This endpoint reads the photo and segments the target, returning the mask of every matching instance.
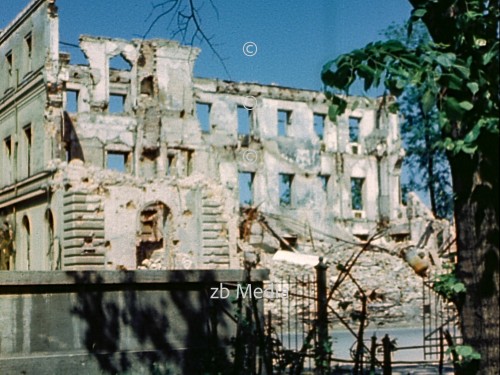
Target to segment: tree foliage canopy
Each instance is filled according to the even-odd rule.
[[[422,110],[430,114],[434,107],[439,108],[439,122],[443,136],[438,145],[454,153],[474,153],[480,145],[479,135],[498,134],[499,128],[498,115],[499,111],[498,52],[499,47],[497,29],[498,11],[495,4],[478,0],[469,0],[467,11],[458,13],[453,27],[447,30],[453,37],[447,38],[448,43],[435,43],[430,40],[415,46],[408,45],[399,40],[390,40],[371,43],[364,48],[355,50],[327,63],[322,70],[322,79],[325,85],[330,88],[329,95],[333,102],[330,111],[330,116],[334,118],[346,109],[347,101],[335,95],[337,89],[347,92],[352,84],[358,79],[363,80],[365,90],[384,84],[388,94],[398,97],[402,95],[407,86],[418,86],[423,93],[421,100]],[[411,21],[420,20],[428,14],[428,5],[437,1],[425,1],[412,12]],[[397,105],[392,105],[388,110],[397,111]],[[411,34],[413,22],[409,23],[408,33]]]
[[[329,115],[333,119],[347,108],[347,102],[336,93],[348,93],[350,86],[358,79],[364,82],[365,90],[382,85],[386,88],[385,94],[401,98],[408,86],[418,88],[420,106],[424,115],[430,116],[436,110],[439,136],[434,146],[445,150],[450,164],[453,182],[456,231],[457,235],[457,278],[465,287],[466,292],[456,303],[459,311],[464,343],[477,349],[479,353],[467,364],[457,368],[461,374],[500,374],[499,325],[500,313],[499,302],[500,285],[499,278],[499,165],[499,39],[500,29],[498,0],[409,0],[413,7],[408,34],[411,35],[414,22],[420,20],[426,25],[432,39],[412,45],[394,39],[371,43],[364,47],[338,57],[324,65],[322,79],[331,102]],[[397,104],[393,104],[386,109],[397,111]]]

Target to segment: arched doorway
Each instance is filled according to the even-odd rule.
[[[146,259],[151,259],[153,255],[159,251],[164,251],[168,243],[169,234],[168,221],[169,223],[170,209],[163,203],[158,201],[146,205],[141,211],[139,215],[139,220],[137,234],[136,257],[136,265],[140,267]]]

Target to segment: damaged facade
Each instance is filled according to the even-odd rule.
[[[403,155],[397,116],[379,110],[380,102],[361,100],[356,110],[347,112],[333,123],[328,117],[328,102],[321,92],[193,77],[193,67],[200,50],[165,40],[123,40],[82,35],[79,43],[89,65],[71,65],[70,54],[60,51],[56,0],[34,0],[0,34],[0,198],[2,269],[29,270],[240,268],[244,250],[274,254],[279,248],[307,253],[334,251],[339,239],[349,242],[367,239],[380,224],[389,227],[386,242],[419,241],[431,219],[415,197],[409,210],[401,201],[400,176]],[[249,207],[257,208],[259,217],[265,217],[265,226],[248,221]],[[445,241],[433,235],[429,242],[435,249]],[[122,59],[122,69],[113,68],[115,59]]]

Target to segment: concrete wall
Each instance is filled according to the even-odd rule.
[[[154,374],[163,373],[202,374],[219,348],[218,368],[225,368],[229,365],[230,339],[236,335],[235,324],[223,310],[235,314],[234,307],[230,299],[210,299],[210,287],[219,286],[221,282],[228,286],[245,280],[243,271],[196,271],[74,272],[0,272],[0,367],[2,374],[105,374],[128,373]],[[267,276],[266,271],[257,271],[251,277],[257,287]]]

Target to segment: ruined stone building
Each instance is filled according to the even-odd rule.
[[[260,247],[270,253],[281,247],[310,251],[312,237],[318,246],[329,243],[331,235],[364,240],[379,223],[391,226],[390,240],[418,239],[424,227],[410,224],[411,215],[401,201],[400,172],[403,154],[396,115],[378,111],[378,101],[360,101],[359,106],[333,122],[328,118],[328,103],[322,92],[193,77],[193,67],[200,50],[167,40],[124,40],[82,35],[79,43],[89,65],[71,65],[70,54],[60,51],[56,0],[33,0],[0,34],[0,200],[2,268],[11,270],[185,268],[240,268],[242,243],[264,243],[267,235],[251,226],[243,236],[239,207],[258,207],[275,239]],[[115,59],[122,59],[122,69],[113,68]],[[414,220],[422,210],[413,211]]]

